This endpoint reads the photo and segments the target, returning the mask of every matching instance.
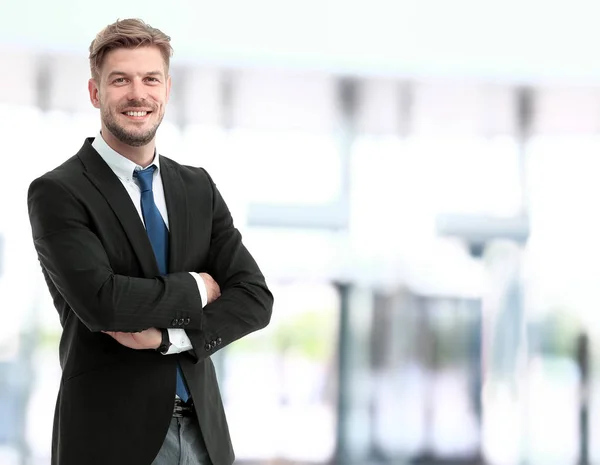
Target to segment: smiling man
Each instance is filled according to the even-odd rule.
[[[105,27],[91,43],[89,94],[92,105],[100,110],[101,133],[85,140],[79,152],[61,165],[32,182],[27,196],[33,239],[43,273],[63,327],[59,350],[63,373],[56,406],[52,446],[52,465],[196,465],[200,464],[231,465],[234,456],[211,355],[232,342],[269,324],[273,300],[260,269],[246,248],[217,187],[204,169],[181,165],[157,153],[154,138],[164,116],[170,92],[169,60],[172,53],[169,36],[139,20],[128,18]]]

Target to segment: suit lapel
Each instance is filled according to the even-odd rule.
[[[182,271],[185,257],[185,245],[187,238],[188,226],[186,192],[185,192],[183,180],[174,163],[168,158],[160,156],[160,170],[164,188],[165,198],[169,220],[169,272],[173,272]]]
[[[140,263],[144,276],[151,277],[159,275],[158,266],[149,240],[145,229],[137,211],[121,182],[111,169],[91,146],[92,139],[87,139],[78,155],[85,167],[84,175],[91,181],[104,197],[114,212],[122,226]]]

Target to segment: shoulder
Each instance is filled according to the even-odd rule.
[[[54,207],[58,208],[67,202],[77,204],[77,192],[81,191],[81,187],[86,181],[84,174],[85,168],[83,160],[83,156],[91,150],[90,140],[86,140],[80,150],[55,168],[37,177],[30,182],[27,192],[27,199],[30,209],[36,207],[37,210]]]
[[[82,165],[77,155],[74,155],[58,166],[51,170],[37,177],[30,182],[30,187],[40,184],[55,184],[63,186],[68,185],[82,170]]]
[[[160,155],[160,160],[161,166],[165,166],[169,169],[171,169],[181,176],[184,181],[207,182],[205,183],[213,184],[212,179],[205,168],[181,164],[163,155]]]

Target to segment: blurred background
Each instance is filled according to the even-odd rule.
[[[99,127],[99,113],[89,104],[87,47],[99,29],[119,18],[140,17],[173,37],[172,98],[158,138],[158,151],[182,163],[205,167],[216,181],[248,246],[263,270],[276,298],[270,326],[224,349],[214,356],[239,464],[432,464],[555,465],[600,463],[600,310],[600,79],[598,3],[594,1],[374,0],[194,0],[103,2],[0,0],[0,214],[0,465],[49,465],[52,419],[60,375],[57,352],[61,328],[35,257],[26,208],[26,191],[30,181],[69,158]]]

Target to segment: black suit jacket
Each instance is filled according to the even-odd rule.
[[[87,139],[77,154],[55,169],[31,182],[28,193],[28,207],[34,242],[45,278],[63,327],[59,350],[62,376],[55,414],[52,447],[52,465],[150,465],[162,444],[171,419],[175,394],[176,362],[180,362],[193,399],[210,458],[215,465],[230,465],[234,458],[225,415],[210,354],[245,335],[266,326],[270,320],[273,298],[256,263],[244,246],[226,205],[206,170],[181,165],[161,155],[160,164],[170,225],[170,250],[169,275],[161,276],[144,226],[128,194],[116,176],[91,145],[92,139]],[[152,350],[131,350],[100,331],[139,331],[149,328],[185,328],[194,349],[178,355],[162,355]],[[197,285],[189,271],[210,273],[221,288],[221,297],[203,309]]]

